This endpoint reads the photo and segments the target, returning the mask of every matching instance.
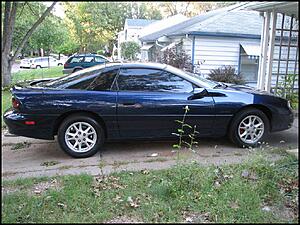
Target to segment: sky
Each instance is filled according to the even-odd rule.
[[[52,11],[53,14],[59,17],[64,18],[65,16],[64,10],[60,3],[61,2],[57,2]],[[53,2],[44,2],[42,3],[49,7]]]

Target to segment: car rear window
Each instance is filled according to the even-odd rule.
[[[103,65],[100,65],[96,67],[98,68],[93,68],[93,67],[81,70],[71,74],[63,76],[59,78],[46,82],[40,83],[39,86],[47,87],[52,88],[66,88],[70,87],[76,83],[80,80],[85,80],[96,76],[100,74],[106,66],[104,63]]]

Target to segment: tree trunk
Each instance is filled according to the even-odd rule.
[[[53,2],[51,6],[47,8],[45,12],[42,15],[34,24],[31,28],[26,34],[23,38],[20,44],[15,51],[14,55],[11,55],[12,47],[12,39],[14,30],[16,15],[17,8],[20,3],[16,2],[10,3],[12,2],[5,2],[5,8],[4,21],[2,35],[2,70],[1,68],[2,76],[2,87],[9,85],[11,81],[11,69],[14,62],[17,56],[21,51],[31,35],[50,12],[53,8],[56,3],[57,2]]]
[[[11,81],[11,67],[13,63],[13,61],[10,54],[11,52],[12,40],[12,36],[14,29],[16,14],[17,8],[17,4],[19,3],[13,2],[11,6],[11,2],[6,2],[5,5],[5,14],[4,23],[2,45],[2,66],[1,70],[2,74],[2,85],[3,87],[9,85]]]
[[[11,69],[12,65],[11,60],[10,60],[8,55],[4,54],[2,54],[2,68],[1,72],[2,76],[2,87],[8,86],[11,82]]]

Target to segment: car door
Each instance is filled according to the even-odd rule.
[[[94,60],[95,62],[94,56],[85,56],[84,61],[82,65],[85,69],[86,68],[96,65],[95,64]]]
[[[84,60],[84,56],[76,56],[72,57],[69,59],[67,64],[69,65],[65,68],[80,68],[84,67],[82,65]]]
[[[214,118],[213,107],[214,106],[212,97],[207,96],[200,99],[189,100],[189,97],[193,95],[195,85],[188,81],[176,75],[166,71],[156,69],[138,68],[121,68],[117,80],[118,91],[117,100],[117,115],[120,132],[121,137],[138,138],[142,138],[175,137],[171,134],[178,131],[179,125],[175,120],[182,120],[185,106],[189,106],[190,110],[186,118],[186,122],[192,126],[196,125],[200,135],[210,135]]]

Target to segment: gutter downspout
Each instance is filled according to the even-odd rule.
[[[194,73],[195,71],[194,72],[195,67],[194,65],[196,64],[194,63],[195,57],[195,36],[193,36],[192,43],[192,60],[191,58],[192,62],[192,70]]]

